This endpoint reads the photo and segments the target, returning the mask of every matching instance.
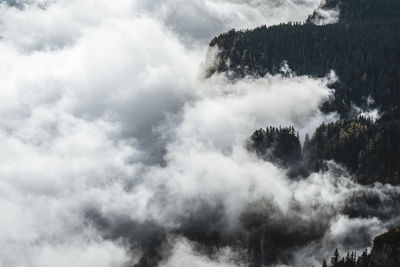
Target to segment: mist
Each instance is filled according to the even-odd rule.
[[[153,266],[183,266],[189,263],[195,266],[249,266],[246,252],[231,241],[238,235],[249,241],[261,231],[270,233],[270,242],[283,238],[289,240],[299,237],[307,241],[286,245],[271,243],[271,251],[263,251],[254,243],[255,256],[262,253],[274,264],[281,262],[295,266],[317,265],[337,247],[344,250],[356,247],[359,251],[370,246],[373,237],[398,223],[400,219],[393,211],[400,204],[399,188],[377,184],[371,187],[358,186],[342,167],[331,161],[326,173],[314,173],[302,180],[291,180],[284,168],[262,160],[246,148],[246,142],[254,130],[271,126],[293,126],[299,130],[301,138],[311,133],[323,122],[333,122],[339,117],[336,113],[324,114],[318,108],[334,94],[328,85],[336,79],[333,71],[321,79],[284,73],[256,79],[249,77],[234,81],[221,74],[205,79],[203,70],[213,61],[206,58],[208,43],[212,37],[234,27],[242,29],[304,19],[320,4],[317,0],[297,1],[233,1],[200,0],[110,1],[71,0],[67,1],[27,1],[0,1],[0,69],[3,77],[0,86],[0,200],[0,266],[108,266],[133,266],[150,258],[154,259]],[[220,232],[222,248],[211,252],[191,238],[196,232],[205,233]],[[379,200],[377,206],[369,206],[365,196]]]

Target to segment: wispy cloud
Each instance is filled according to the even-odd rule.
[[[0,211],[3,215],[0,224],[0,266],[122,266],[139,261],[150,241],[171,233],[179,236],[174,239],[165,239],[172,244],[171,253],[162,266],[175,266],[189,261],[201,266],[233,266],[234,249],[227,247],[215,260],[196,253],[196,244],[183,238],[180,233],[200,230],[217,230],[229,235],[245,231],[240,220],[247,208],[261,199],[271,200],[281,219],[287,222],[299,221],[298,227],[314,222],[324,214],[320,235],[299,249],[289,251],[296,263],[314,262],[337,243],[345,248],[347,241],[340,238],[347,229],[366,229],[367,239],[390,224],[383,216],[372,219],[351,218],[344,210],[345,200],[353,192],[376,192],[380,197],[390,199],[393,206],[398,205],[397,188],[381,187],[366,188],[353,184],[348,177],[331,172],[313,175],[306,180],[294,181],[287,178],[284,170],[270,163],[261,161],[245,149],[244,143],[254,130],[269,125],[295,126],[301,134],[310,133],[322,122],[336,120],[336,114],[324,114],[319,111],[320,104],[332,94],[328,86],[329,78],[268,76],[261,79],[246,78],[235,83],[218,74],[206,80],[200,76],[209,37],[232,27],[250,27],[294,19],[304,19],[317,4],[313,1],[126,1],[28,1],[22,9],[2,3],[0,7],[1,20],[0,69],[2,76],[0,91]],[[314,257],[309,257],[308,251],[316,252]],[[393,214],[390,221],[397,221],[397,216]]]

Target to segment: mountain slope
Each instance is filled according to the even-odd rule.
[[[316,77],[324,77],[333,69],[339,80],[330,86],[335,90],[334,99],[321,105],[321,110],[325,112],[338,112],[343,120],[333,124],[320,126],[311,138],[306,151],[310,161],[308,165],[313,170],[324,170],[324,160],[334,160],[344,165],[353,174],[360,183],[367,184],[377,182],[399,184],[400,162],[400,31],[400,0],[351,0],[347,1],[331,0],[325,2],[321,9],[339,8],[341,12],[339,23],[320,26],[311,23],[316,13],[310,16],[307,23],[289,23],[269,27],[263,26],[249,31],[238,31],[232,30],[213,39],[210,43],[210,49],[218,48],[216,64],[207,71],[209,76],[224,71],[229,78],[234,79],[249,75],[256,77],[280,73],[286,64],[298,75],[310,75]],[[374,109],[381,117],[376,121],[358,119],[359,110],[370,111]]]
[[[341,23],[322,26],[310,24],[286,24],[269,27],[262,27],[249,31],[241,32],[231,31],[216,38],[210,43],[210,47],[216,46],[220,49],[219,58],[219,64],[209,70],[210,75],[216,72],[232,71],[236,77],[241,77],[247,74],[263,76],[267,73],[279,73],[283,61],[287,61],[291,69],[299,75],[311,75],[317,77],[322,77],[334,69],[340,81],[332,86],[336,91],[335,96],[336,102],[325,106],[326,111],[338,110],[342,116],[347,116],[351,110],[352,102],[362,107],[367,106],[369,97],[375,100],[375,104],[382,110],[389,111],[400,107],[400,45],[400,19],[385,21],[356,22],[349,24]]]

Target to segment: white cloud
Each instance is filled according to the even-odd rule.
[[[310,13],[318,6],[319,0],[263,0],[248,1],[222,0],[138,0],[98,1],[58,0],[54,1],[46,0],[22,1],[23,9],[11,8],[4,4],[0,5],[1,25],[0,36],[6,41],[24,51],[48,49],[57,49],[72,45],[89,31],[101,27],[105,23],[112,21],[117,21],[122,18],[129,19],[143,17],[155,19],[180,36],[180,40],[186,44],[193,44],[199,41],[203,44],[209,42],[214,36],[232,28],[251,28],[264,24],[270,25],[282,22],[305,20]]]
[[[307,0],[303,1],[293,0],[248,0],[244,1],[238,0],[157,0],[152,1],[140,0],[136,2],[138,7],[162,20],[166,25],[185,38],[189,38],[189,41],[198,40],[205,42],[209,42],[214,36],[219,34],[232,28],[242,29],[253,28],[264,24],[269,25],[291,21],[304,21],[307,17],[319,4],[320,0]]]
[[[0,221],[0,248],[0,266],[122,266],[128,261],[136,261],[139,254],[128,249],[126,241],[111,235],[120,220],[129,222],[130,239],[140,238],[134,224],[147,224],[151,222],[169,229],[179,228],[204,202],[213,207],[223,204],[222,214],[225,231],[234,231],[240,228],[239,217],[246,205],[263,197],[271,198],[283,213],[291,213],[293,197],[306,211],[305,216],[320,212],[309,207],[314,200],[338,208],[335,202],[349,190],[346,186],[338,187],[329,178],[332,174],[321,177],[317,174],[302,182],[293,182],[287,178],[283,169],[258,159],[244,148],[245,139],[256,129],[270,125],[295,126],[302,134],[311,133],[320,122],[335,120],[335,114],[324,115],[317,108],[331,93],[327,86],[329,79],[271,76],[256,80],[248,78],[233,83],[220,75],[203,81],[200,64],[204,60],[208,38],[231,27],[248,27],[304,18],[316,1],[137,1],[74,1],[31,2],[20,9],[1,4],[0,51],[2,80],[0,87],[0,210],[3,215]],[[189,261],[198,262],[198,266],[234,266],[225,257],[214,262],[195,252],[187,241],[177,243],[174,254],[166,266]],[[92,209],[99,213],[98,224],[88,214]],[[312,191],[311,197],[302,193]]]
[[[172,252],[172,256],[169,258],[167,262],[160,264],[160,267],[166,267],[187,266],[189,265],[195,267],[231,267],[248,266],[236,260],[236,255],[228,248],[223,249],[217,257],[216,259],[210,259],[203,255],[197,253],[193,249],[193,245],[187,240],[182,238],[180,239],[174,240],[174,247]]]

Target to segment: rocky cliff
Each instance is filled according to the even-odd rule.
[[[379,236],[375,238],[373,248],[371,252],[369,267],[400,267],[400,228],[397,228]]]

